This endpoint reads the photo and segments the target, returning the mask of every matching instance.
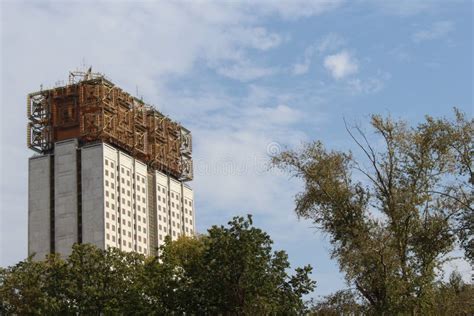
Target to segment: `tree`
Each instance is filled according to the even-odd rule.
[[[450,276],[449,281],[445,283],[439,283],[437,289],[436,298],[436,302],[431,313],[437,315],[472,315],[474,311],[474,285],[467,284],[462,280],[461,275],[455,271]]]
[[[142,287],[144,268],[144,256],[133,252],[123,252],[115,248],[110,248],[104,251],[89,244],[75,244],[71,255],[67,259],[67,273],[63,281],[63,291],[69,304],[69,311],[83,315],[107,313],[106,314],[128,313],[141,314],[148,309],[142,293]]]
[[[206,250],[203,256],[203,278],[201,282],[205,295],[210,301],[211,313],[256,315],[281,313],[288,314],[300,313],[304,308],[301,296],[314,290],[315,281],[310,280],[308,276],[312,269],[308,266],[297,268],[295,276],[289,276],[286,270],[290,267],[287,254],[283,251],[276,251],[272,253],[272,241],[268,235],[259,229],[252,226],[252,219],[249,215],[248,218],[236,217],[229,223],[229,228],[214,226],[208,231],[209,235],[204,240]]]
[[[34,261],[30,258],[0,272],[0,296],[2,300],[2,314],[32,314],[36,315],[69,314],[87,315],[92,314],[147,314],[151,310],[142,293],[143,256],[133,253],[125,253],[115,249],[101,250],[91,245],[85,244],[80,245],[75,244],[72,253],[65,261],[55,254],[49,255],[45,261]]]
[[[456,121],[427,117],[425,122],[411,129],[405,122],[373,115],[370,123],[381,141],[373,141],[358,127],[351,129],[346,126],[349,135],[361,151],[363,158],[358,159],[350,152],[333,151],[326,149],[320,141],[308,144],[300,151],[286,151],[272,158],[274,165],[305,181],[305,190],[296,196],[296,213],[301,217],[311,219],[319,229],[328,234],[332,247],[332,257],[336,258],[349,283],[353,285],[376,314],[419,313],[434,305],[436,271],[441,267],[447,255],[454,247],[457,234],[465,245],[472,244],[472,233],[465,230],[461,225],[472,225],[472,156],[473,122],[466,120],[464,115],[456,110]]]
[[[229,227],[213,226],[208,231],[208,235],[192,238],[183,237],[174,242],[167,239],[160,256],[149,271],[154,283],[151,296],[162,299],[166,312],[213,314],[254,315],[279,313],[286,314],[297,314],[304,310],[302,296],[312,291],[316,283],[308,277],[312,270],[310,266],[295,269],[296,273],[291,276],[286,272],[290,266],[285,251],[272,251],[272,242],[268,234],[252,226],[251,216],[246,219],[237,216],[229,223]]]
[[[324,297],[318,301],[314,303],[310,310],[312,315],[336,316],[343,315],[367,315],[367,307],[361,304],[357,294],[350,290],[341,290],[329,295]]]
[[[0,269],[0,314],[37,315],[73,314],[84,315],[119,314],[130,315],[207,314],[230,314],[237,315],[250,314],[299,314],[305,309],[301,297],[314,289],[315,282],[310,279],[311,267],[297,268],[292,276],[286,273],[290,266],[285,251],[272,251],[272,241],[266,233],[252,226],[251,216],[246,219],[237,216],[229,223],[229,227],[213,226],[207,235],[191,238],[182,237],[175,241],[167,237],[158,257],[146,258],[140,254],[123,252],[115,248],[103,250],[88,244],[74,245],[71,255],[63,259],[56,255],[51,255],[44,261],[34,261],[30,258],[6,269]]]
[[[51,313],[50,304],[48,297],[44,290],[44,278],[46,270],[44,262],[34,262],[30,257],[28,259],[9,269],[1,269],[0,274],[0,282],[1,314],[16,314],[20,315],[35,314],[46,314]]]

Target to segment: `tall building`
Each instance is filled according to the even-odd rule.
[[[127,251],[133,251],[154,256],[168,234],[174,241],[181,235],[192,236],[195,232],[195,217],[193,191],[187,182],[193,179],[191,133],[186,129],[143,102],[120,89],[102,75],[89,72],[70,72],[68,85],[28,94],[27,108],[29,122],[27,135],[28,147],[37,152],[29,161],[28,253],[38,259],[54,252],[64,255],[70,255],[74,243],[91,243],[103,249],[114,247]]]

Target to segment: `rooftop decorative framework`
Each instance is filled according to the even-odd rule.
[[[68,85],[31,93],[27,96],[27,114],[29,121],[27,128],[27,141],[28,147],[40,153],[47,153],[52,151],[55,142],[77,137],[82,144],[101,141],[115,145],[136,158],[143,161],[153,168],[169,174],[183,181],[193,180],[192,153],[192,139],[190,131],[170,119],[149,105],[119,88],[101,74],[93,73],[90,70],[86,72],[70,72]]]

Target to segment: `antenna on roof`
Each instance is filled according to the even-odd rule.
[[[92,71],[92,67],[91,65],[87,71],[84,76],[84,80],[87,80],[91,78]]]

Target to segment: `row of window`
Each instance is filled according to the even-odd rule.
[[[146,217],[137,216],[139,222],[143,222],[143,224],[145,224],[143,227],[138,223],[138,227],[136,224],[133,225],[134,229],[138,229],[139,232],[143,231],[145,234],[146,232]],[[106,213],[106,219],[110,219],[109,218],[114,222],[116,217],[114,213],[110,214],[107,210]],[[131,222],[131,221],[127,221],[126,223],[126,219],[122,219],[122,223],[124,226],[128,222],[128,227],[132,227]],[[112,225],[112,230],[115,231],[115,227],[116,226]],[[106,223],[106,228],[109,228],[109,223]],[[134,214],[134,219],[136,219],[135,215]],[[120,223],[120,219],[118,219],[119,221]]]
[[[141,238],[143,237],[140,235],[134,235],[134,238],[138,240],[140,242],[142,242],[146,244],[147,240],[146,237]],[[122,237],[126,238],[127,234],[127,231],[125,230],[123,230]],[[107,240],[110,240],[110,234],[108,233],[106,233],[106,236]],[[131,238],[132,238],[132,235],[130,231],[128,231],[128,237]],[[112,236],[113,237],[115,237],[115,235],[113,233]],[[113,238],[113,242],[114,241],[116,240]],[[122,238],[124,241],[126,240]]]
[[[159,211],[166,211],[166,207],[165,205],[163,206],[159,204],[158,203],[157,207]],[[187,209],[187,208],[184,209],[186,215],[187,214],[189,213],[190,216],[192,216],[192,211]],[[174,212],[173,213],[172,211],[173,217],[175,213]],[[179,217],[179,215],[175,215],[178,217]],[[174,206],[172,203],[172,207]],[[176,213],[176,214],[180,214],[178,213]]]
[[[145,247],[140,246],[134,245],[134,248],[132,248],[132,245],[129,241],[128,243],[128,248],[133,249],[136,251],[146,254],[147,254],[147,248]],[[109,243],[111,242],[108,242],[106,246],[108,248],[115,247],[117,246]],[[122,245],[126,247],[127,246],[127,242],[124,240],[122,240]],[[111,236],[111,240],[115,243],[115,236]],[[120,245],[121,241],[120,238],[118,238],[118,242]],[[109,237],[109,236],[107,236],[110,241]]]
[[[139,202],[146,204],[146,197],[141,195],[138,192],[136,196],[136,201]],[[105,180],[105,185],[107,189],[110,186],[113,190],[114,188],[114,184],[112,181],[110,184],[108,180]],[[125,191],[124,187],[123,189],[122,187],[122,194],[125,194],[126,191],[127,196],[131,197],[131,193],[130,190]],[[112,192],[111,194],[111,198],[115,200],[115,196]],[[106,196],[109,197],[109,193],[106,189]],[[122,202],[125,203],[125,199],[126,198],[122,197]],[[135,197],[135,194],[132,196]]]
[[[137,181],[142,183],[145,184],[145,177],[140,175],[136,174],[136,177]],[[108,160],[110,159],[105,159],[105,165],[107,166],[111,165],[110,166],[113,170],[114,166],[114,162],[110,161]],[[125,175],[130,176],[130,169],[127,168],[126,173],[124,167],[121,167],[121,173],[123,174],[127,174]],[[108,175],[108,171],[106,169],[106,175]],[[119,168],[117,165],[117,170],[119,170]],[[113,177],[113,172],[112,175]]]

